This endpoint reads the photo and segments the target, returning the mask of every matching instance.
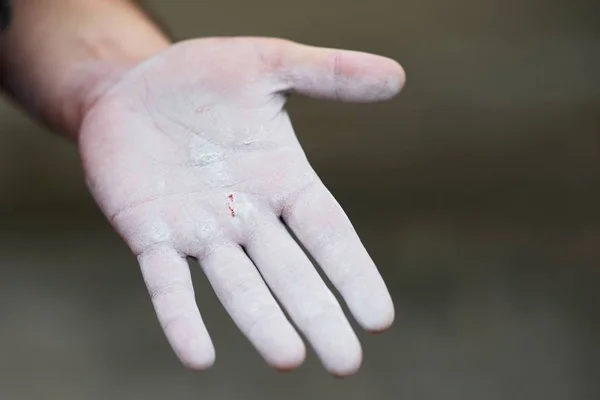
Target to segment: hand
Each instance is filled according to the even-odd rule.
[[[338,289],[358,323],[370,332],[388,329],[394,318],[393,304],[384,283],[345,214],[308,163],[284,108],[287,93],[295,92],[319,98],[360,102],[384,100],[398,93],[405,79],[401,67],[392,60],[362,53],[316,48],[277,39],[255,38],[212,38],[181,42],[126,72],[86,112],[79,137],[79,146],[89,187],[102,210],[137,256],[158,318],[174,351],[187,367],[202,370],[214,362],[214,348],[196,304],[186,257],[196,258],[228,313],[269,364],[279,369],[291,369],[304,362],[305,345],[272,295],[270,289],[330,372],[336,375],[349,375],[359,368],[362,357],[360,344],[337,301],[286,227],[290,229]]]

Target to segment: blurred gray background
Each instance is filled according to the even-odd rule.
[[[0,105],[0,399],[370,399],[498,399],[591,400],[600,398],[600,10],[598,1],[587,0],[404,0],[345,1],[341,0],[222,0],[218,1],[150,0],[143,2],[177,39],[217,35],[262,35],[283,37],[310,44],[375,52],[398,59],[406,69],[409,82],[398,100],[378,105],[344,105],[293,98],[290,107],[297,131],[312,163],[346,209],[393,292],[398,321],[390,332],[376,336],[361,334],[366,363],[358,375],[342,381],[329,377],[311,354],[305,366],[290,375],[271,372],[229,320],[201,274],[194,268],[199,304],[217,348],[217,363],[211,371],[197,375],[181,368],[160,332],[134,259],[97,211],[83,184],[75,147],[37,126],[7,100]]]

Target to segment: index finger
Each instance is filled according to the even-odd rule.
[[[321,182],[317,182],[301,192],[283,211],[282,218],[319,265],[333,284],[341,294],[353,315],[361,326],[368,331],[377,332],[387,329],[394,321],[394,308],[391,297],[383,280],[374,263],[361,242],[354,228],[342,208],[329,191]]]

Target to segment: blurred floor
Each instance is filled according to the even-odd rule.
[[[217,348],[217,365],[207,373],[195,374],[184,371],[169,349],[156,322],[133,257],[102,219],[37,216],[2,219],[0,238],[0,314],[3,322],[0,328],[0,399],[177,399],[182,398],[235,399],[495,399],[593,400],[600,396],[600,319],[598,283],[600,279],[600,217],[596,207],[587,206],[565,214],[533,215],[528,211],[534,205],[524,201],[519,208],[504,202],[455,206],[411,206],[393,195],[368,203],[378,210],[395,203],[404,204],[392,214],[368,212],[358,196],[337,191],[392,290],[397,309],[397,322],[391,331],[377,336],[361,335],[365,350],[365,365],[358,376],[340,382],[328,376],[312,355],[305,366],[291,374],[279,374],[266,367],[228,318],[197,268],[195,275],[198,301]],[[541,208],[550,213],[556,203],[551,200]]]

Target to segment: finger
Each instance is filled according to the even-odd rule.
[[[304,334],[325,366],[327,370],[336,375],[343,376],[356,372],[360,366],[362,355],[360,344],[335,297],[322,280],[305,254],[288,233],[282,223],[275,218],[269,225],[258,230],[246,246],[246,250],[269,286],[298,327]]]
[[[381,56],[360,52],[314,47],[286,41],[273,41],[263,58],[269,60],[275,70],[275,74],[288,85],[287,89],[298,93],[317,98],[328,99],[351,102],[369,102],[389,99],[397,94],[403,86],[405,81],[405,73],[401,66],[394,60]]]
[[[215,355],[214,348],[198,309],[195,298],[189,268],[185,259],[173,249],[168,247],[160,247],[143,252],[138,258],[145,281],[160,324],[170,344],[181,361],[186,366],[195,370],[203,370],[208,368],[214,363]]]
[[[264,282],[254,265],[239,246],[217,248],[206,257],[200,260],[200,264],[214,289],[218,297],[236,324],[270,365],[281,370],[288,370],[297,367],[305,360],[305,347],[300,337],[285,316]]]
[[[324,185],[318,183],[305,190],[284,210],[282,217],[285,222],[323,270],[330,280],[342,295],[352,313],[361,326],[370,331],[383,331],[392,324],[394,317],[394,308],[391,298],[383,280],[372,260],[362,244],[351,223],[341,207]]]

